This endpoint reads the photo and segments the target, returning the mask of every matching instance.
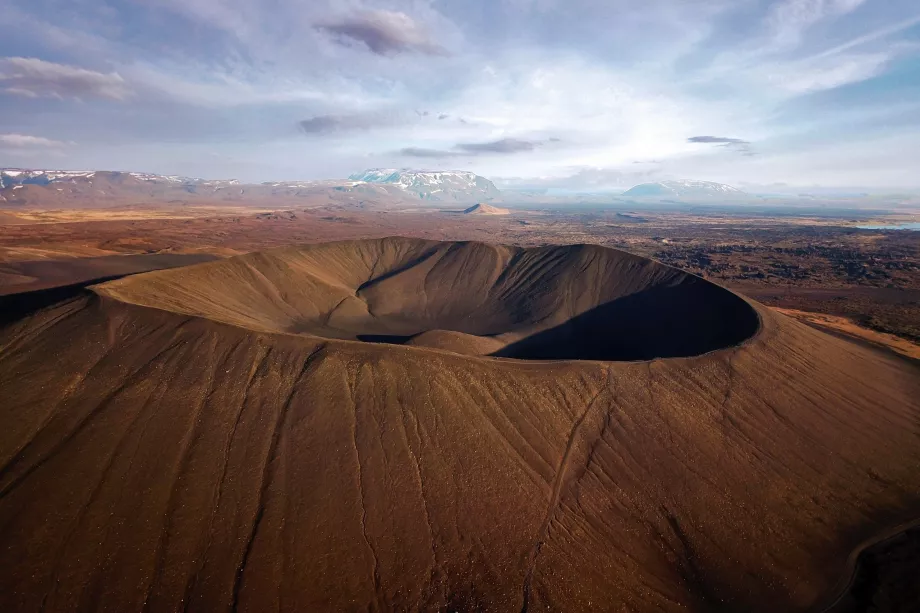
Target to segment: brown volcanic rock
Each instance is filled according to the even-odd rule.
[[[285,249],[113,281],[0,330],[0,566],[0,610],[125,610],[512,610],[806,610],[838,580],[851,548],[881,527],[900,521],[920,499],[920,381],[915,367],[816,331],[692,276],[621,252],[588,246],[533,249],[388,239]]]

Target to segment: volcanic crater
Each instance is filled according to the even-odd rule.
[[[0,322],[0,611],[665,611],[812,611],[835,599],[834,586],[847,586],[848,556],[861,543],[915,516],[920,504],[920,380],[916,365],[820,332],[699,278],[639,257],[592,245],[535,249],[391,238],[288,248],[110,281]]]
[[[525,359],[553,359],[623,361],[692,356],[739,344],[755,334],[760,324],[756,311],[743,299],[703,279],[621,251],[589,245],[527,249],[474,243],[441,243],[408,239],[388,239],[381,241],[333,243],[281,249],[191,268],[164,271],[106,284],[96,291],[126,302],[200,316],[260,331],[291,333],[325,338],[440,348],[466,354]]]

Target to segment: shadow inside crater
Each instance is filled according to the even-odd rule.
[[[527,360],[572,360],[637,361],[661,358],[690,357],[737,345],[753,336],[759,329],[760,321],[755,309],[741,298],[720,287],[704,283],[694,283],[667,287],[656,287],[600,305],[561,324],[526,337],[495,352],[491,356]]]
[[[358,334],[355,339],[364,342],[371,343],[386,344],[401,345],[405,344],[416,335],[375,334]]]

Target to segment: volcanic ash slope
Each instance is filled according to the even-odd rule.
[[[355,611],[382,610],[533,611],[806,611],[839,581],[848,554],[859,542],[920,508],[920,378],[914,366],[813,330],[698,278],[622,252],[590,246],[533,249],[388,239],[292,248],[123,278],[29,316],[0,330],[0,611]]]

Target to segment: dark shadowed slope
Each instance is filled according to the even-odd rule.
[[[920,506],[920,379],[916,368],[816,331],[678,271],[619,252],[590,247],[533,250],[389,239],[284,250],[118,280],[8,326],[0,332],[0,568],[0,610],[33,611],[500,610],[769,611],[806,609],[837,583],[851,549],[883,527],[902,521]],[[367,333],[408,337],[407,346],[349,341]],[[586,358],[626,358],[683,355],[650,361],[592,361]],[[556,360],[507,359],[455,352]]]
[[[0,263],[0,296],[34,291],[76,284],[85,284],[94,280],[98,283],[105,279],[154,270],[184,266],[219,259],[215,256],[207,254],[186,254],[164,253],[163,254],[123,255],[55,260],[51,259],[31,261]]]

